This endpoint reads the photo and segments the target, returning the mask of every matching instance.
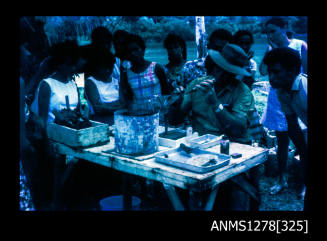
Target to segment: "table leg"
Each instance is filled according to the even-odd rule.
[[[131,178],[128,174],[124,174],[123,176],[122,174],[123,184],[122,182],[123,199],[123,209],[126,211],[131,210],[132,204],[131,186]]]
[[[176,211],[183,211],[185,210],[184,206],[181,201],[177,194],[174,186],[168,184],[164,184],[163,182],[163,186],[166,191],[167,194],[173,206]]]
[[[219,185],[216,185],[211,191],[206,204],[204,208],[205,211],[212,211],[213,207],[217,194],[219,187]]]
[[[192,210],[203,210],[203,196],[201,192],[199,192],[189,191],[189,209]]]

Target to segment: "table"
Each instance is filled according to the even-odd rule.
[[[68,146],[57,142],[52,142],[51,146],[56,153],[63,155],[67,155],[82,159],[129,174],[135,175],[162,183],[175,210],[186,210],[180,199],[175,188],[176,187],[188,190],[190,194],[190,200],[189,204],[191,210],[212,210],[217,193],[219,184],[248,170],[266,161],[268,157],[269,150],[259,147],[254,147],[237,143],[230,142],[230,153],[241,153],[242,157],[235,159],[231,158],[229,165],[203,174],[193,172],[158,163],[152,155],[148,155],[145,160],[138,160],[124,155],[120,155],[114,152],[114,138],[110,136],[110,142],[99,146],[86,148],[82,149],[74,148]],[[208,200],[204,203],[199,202],[199,193],[209,189],[210,193]],[[127,210],[130,208],[130,197],[126,192],[124,204]],[[205,150],[220,153],[220,144]],[[159,151],[163,151],[170,148],[159,146]]]

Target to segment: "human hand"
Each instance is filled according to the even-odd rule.
[[[250,50],[247,55],[248,55],[248,59],[251,59],[254,55],[254,51],[252,50]]]
[[[213,84],[214,84],[214,80],[213,79],[210,79],[203,81],[195,86],[193,89],[194,90],[200,90],[204,92],[204,97],[206,101],[209,105],[213,105],[215,106],[219,105],[220,102],[218,100],[216,96],[216,93]]]

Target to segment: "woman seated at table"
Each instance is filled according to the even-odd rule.
[[[169,94],[172,90],[171,86],[168,82],[164,71],[161,65],[144,59],[145,49],[145,42],[140,36],[133,34],[128,36],[127,45],[127,58],[131,63],[131,68],[127,69],[122,67],[121,72],[121,88],[124,100],[130,114],[140,115],[157,113],[160,109],[161,106],[158,99],[163,95]]]
[[[113,112],[121,108],[121,104],[119,98],[119,80],[113,76],[113,68],[115,60],[114,56],[111,53],[102,51],[94,51],[92,54],[92,61],[88,62],[87,67],[88,65],[89,77],[85,81],[85,89],[86,95],[91,104],[93,111],[91,114],[91,119],[112,125],[113,123]]]

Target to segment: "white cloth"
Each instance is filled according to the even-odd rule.
[[[39,90],[40,86],[43,81],[47,83],[50,87],[51,91],[49,107],[48,118],[48,123],[54,121],[55,117],[53,113],[54,110],[60,111],[61,110],[65,108],[66,108],[66,101],[65,96],[68,96],[69,99],[70,109],[74,110],[77,106],[78,102],[78,92],[77,87],[74,81],[72,80],[67,83],[64,83],[52,78],[47,78],[42,80],[39,84],[38,89],[37,87],[35,98],[31,106],[31,110],[36,114],[39,115],[38,104],[38,100]]]
[[[109,82],[105,82],[97,80],[92,76],[90,76],[89,79],[90,80],[96,85],[100,98],[102,103],[110,103],[119,100],[119,80],[112,76],[112,81],[108,83]]]

